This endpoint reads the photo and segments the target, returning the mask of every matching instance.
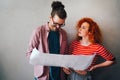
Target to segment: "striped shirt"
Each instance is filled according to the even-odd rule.
[[[96,54],[96,57],[95,57],[91,66],[92,66],[96,63],[97,57],[97,55],[101,56],[103,58],[108,61],[112,61],[114,58],[114,57],[105,47],[101,45],[96,43],[97,44],[91,44],[87,46],[85,46],[81,45],[79,41],[73,41],[70,46],[69,51],[70,54],[77,55],[82,55],[80,54],[85,55],[89,55]]]

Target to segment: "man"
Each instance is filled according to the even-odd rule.
[[[64,5],[59,1],[53,1],[52,5],[51,3],[52,10],[50,18],[50,21],[46,24],[36,28],[33,32],[29,45],[29,47],[27,53],[27,57],[29,58],[33,49],[36,48],[41,52],[46,53],[48,53],[53,54],[51,53],[58,54],[65,54],[66,47],[67,43],[67,35],[65,31],[61,27],[65,25],[65,21],[67,16],[67,14],[64,8]],[[49,66],[51,67],[46,66],[42,66],[38,65],[36,66],[34,66],[34,74],[35,78],[33,79],[38,80],[64,80],[64,77],[62,69],[59,67],[55,67]]]

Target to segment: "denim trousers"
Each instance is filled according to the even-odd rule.
[[[81,75],[75,72],[72,72],[72,73],[68,75],[67,80],[92,80],[92,78],[90,72],[86,72],[88,73],[85,75]]]

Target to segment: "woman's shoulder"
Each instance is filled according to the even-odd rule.
[[[103,48],[105,47],[101,44],[96,43],[91,45],[92,47],[96,47],[98,49],[99,48]]]

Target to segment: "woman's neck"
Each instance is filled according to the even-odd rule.
[[[89,39],[90,38],[82,38],[82,40],[80,40],[81,45],[86,46],[90,46],[88,45],[92,44]]]

